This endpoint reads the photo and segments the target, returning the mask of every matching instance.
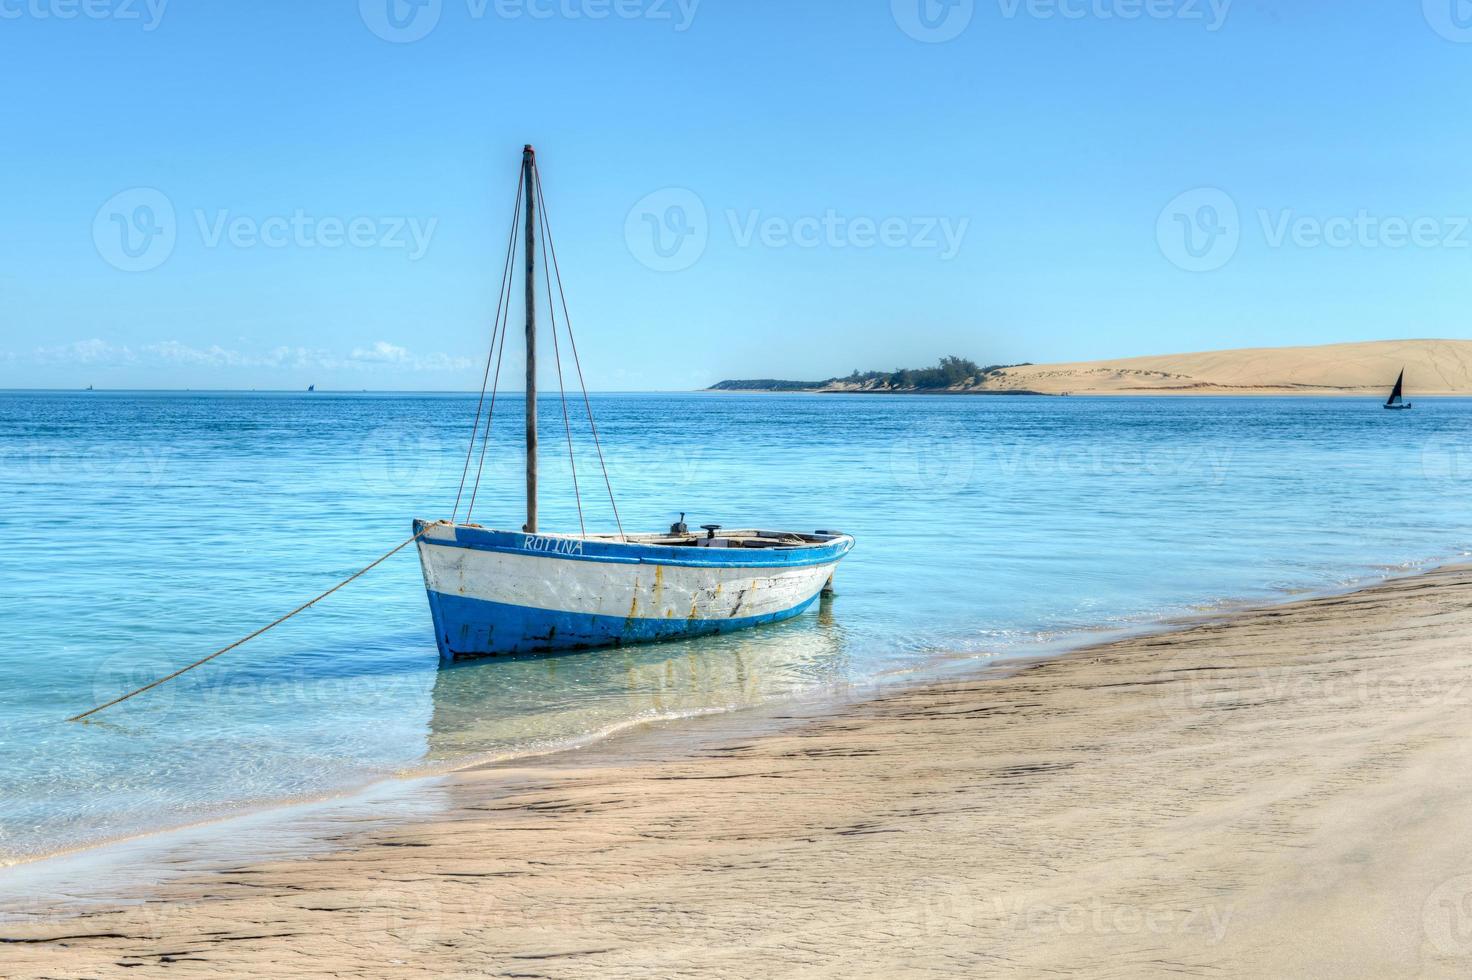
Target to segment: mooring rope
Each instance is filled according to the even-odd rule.
[[[413,543],[438,524],[430,524],[385,554],[326,591],[269,624],[215,652],[168,675],[87,711],[69,718],[67,722],[79,722],[95,714],[157,687],[209,662],[226,653],[237,648],[292,618],[361,577]]]

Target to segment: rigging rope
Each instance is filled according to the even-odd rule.
[[[627,541],[622,525],[601,445],[598,430],[591,406],[581,366],[560,273],[555,246],[550,230],[550,220],[545,201],[541,193],[540,179],[538,179],[536,189],[543,219],[547,230],[545,235],[552,259],[552,265],[564,314],[564,322],[568,333],[581,391],[607,492],[621,539]]]
[[[525,174],[519,179],[510,237],[483,380],[473,428],[450,525],[457,517],[483,412],[486,418],[476,476],[466,514],[467,524],[471,519],[483,473],[503,360],[510,310],[510,290],[513,286],[516,233],[522,222],[522,195],[525,185]],[[539,170],[533,164],[533,189],[542,210],[539,223],[543,234],[542,250],[545,267],[550,249],[551,267],[545,270],[554,349],[570,461],[582,533],[586,534],[561,362],[555,310],[551,293],[551,277],[555,278],[581,390],[601,468],[620,537],[626,541],[582,371],[542,189]],[[419,539],[439,523],[429,525],[340,582],[272,622],[214,652],[167,675],[66,720],[76,723],[160,686],[202,666],[260,636],[310,608],[368,573]],[[487,408],[485,396],[489,377],[491,398]],[[494,374],[490,365],[494,356]]]
[[[551,324],[551,334],[554,346],[554,354],[572,478],[579,519],[580,531],[583,537],[587,536],[576,466],[574,449],[561,364],[555,306],[552,300],[550,266],[547,260],[547,241],[549,233],[544,210],[541,215],[543,268],[546,281],[549,313]],[[539,171],[534,162],[533,167],[533,177],[537,198],[541,199],[541,183]]]
[[[458,517],[458,513],[480,425],[492,360],[496,350],[497,332],[501,327],[503,306],[507,299],[507,284],[510,280],[515,241],[515,234],[521,209],[523,178],[519,178],[513,213],[511,235],[503,268],[503,278],[498,295],[498,302],[496,310],[474,425],[467,449],[466,458],[452,516],[452,524]],[[488,431],[491,421],[489,416],[486,421]]]
[[[483,473],[491,429],[491,423],[498,394],[500,373],[504,357],[504,350],[509,320],[509,295],[507,312],[502,322],[500,342],[496,357],[496,365],[492,380],[491,399],[488,411],[487,424],[482,437],[481,449],[477,466],[477,474],[472,494],[467,510],[466,523],[470,523],[474,506],[477,499]]]
[[[466,523],[470,523],[482,478],[499,386],[499,378],[503,361],[505,344],[509,323],[511,290],[514,286],[513,276],[509,274],[503,282],[504,299],[497,306],[503,311],[500,326],[500,342],[496,354],[496,365],[492,380],[491,399],[477,467],[477,474],[471,498],[467,508]],[[521,223],[521,200],[519,191],[517,208],[514,214],[508,253],[508,273],[514,273],[515,242],[517,230]],[[518,188],[523,186],[519,180]],[[472,449],[475,442],[472,437]]]
[[[152,682],[96,707],[67,719],[68,722],[79,722],[102,711],[162,685],[237,648],[292,618],[369,572],[397,553],[415,542],[437,524],[429,524],[414,535],[350,576],[319,595],[269,624],[197,661]]]

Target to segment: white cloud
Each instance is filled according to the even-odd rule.
[[[36,362],[51,364],[62,363],[96,365],[136,364],[219,369],[245,368],[380,371],[388,367],[417,372],[452,372],[468,370],[474,366],[472,359],[439,353],[417,354],[402,346],[381,340],[343,356],[324,350],[301,347],[281,346],[262,352],[249,352],[215,345],[199,348],[174,340],[147,344],[136,350],[94,338],[58,346],[36,348],[33,357]],[[0,351],[0,361],[20,360],[16,355]]]
[[[407,362],[411,359],[410,353],[406,348],[383,341],[378,341],[369,349],[355,348],[350,356],[351,360],[373,363],[388,363],[399,364]]]
[[[414,357],[412,364],[414,370],[423,371],[460,371],[469,370],[477,364],[473,359],[461,356],[452,356],[437,352],[430,354]]]
[[[349,359],[363,366],[395,365],[414,371],[462,371],[473,367],[474,363],[470,358],[450,356],[439,352],[418,355],[401,346],[384,341],[378,341],[370,348],[355,348]]]
[[[329,357],[324,351],[315,351],[301,347],[280,346],[267,353],[267,358],[273,366],[296,368],[318,367]]]
[[[127,346],[116,346],[97,338],[93,338],[55,347],[44,347],[35,349],[35,360],[44,363],[67,363],[96,364],[105,362],[124,363],[131,363],[137,359]]]
[[[161,343],[147,345],[141,349],[144,353],[167,363],[175,364],[232,367],[239,366],[251,366],[251,360],[239,352],[213,345],[206,349],[196,349],[176,341],[166,341]]]

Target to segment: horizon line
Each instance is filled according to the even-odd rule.
[[[184,387],[90,388],[38,386],[34,387],[0,387],[0,393],[115,393],[218,393],[307,394],[449,394],[480,395],[478,389],[355,389],[247,388]],[[682,393],[712,391],[709,387],[688,389],[588,389],[588,394],[617,394],[621,393],[648,394]],[[502,394],[525,394],[525,389],[501,389]],[[539,390],[538,397],[555,397],[557,393]]]

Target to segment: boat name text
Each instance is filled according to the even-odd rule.
[[[556,554],[583,555],[583,541],[567,539],[528,535],[524,539],[523,549],[530,551],[548,552]]]

